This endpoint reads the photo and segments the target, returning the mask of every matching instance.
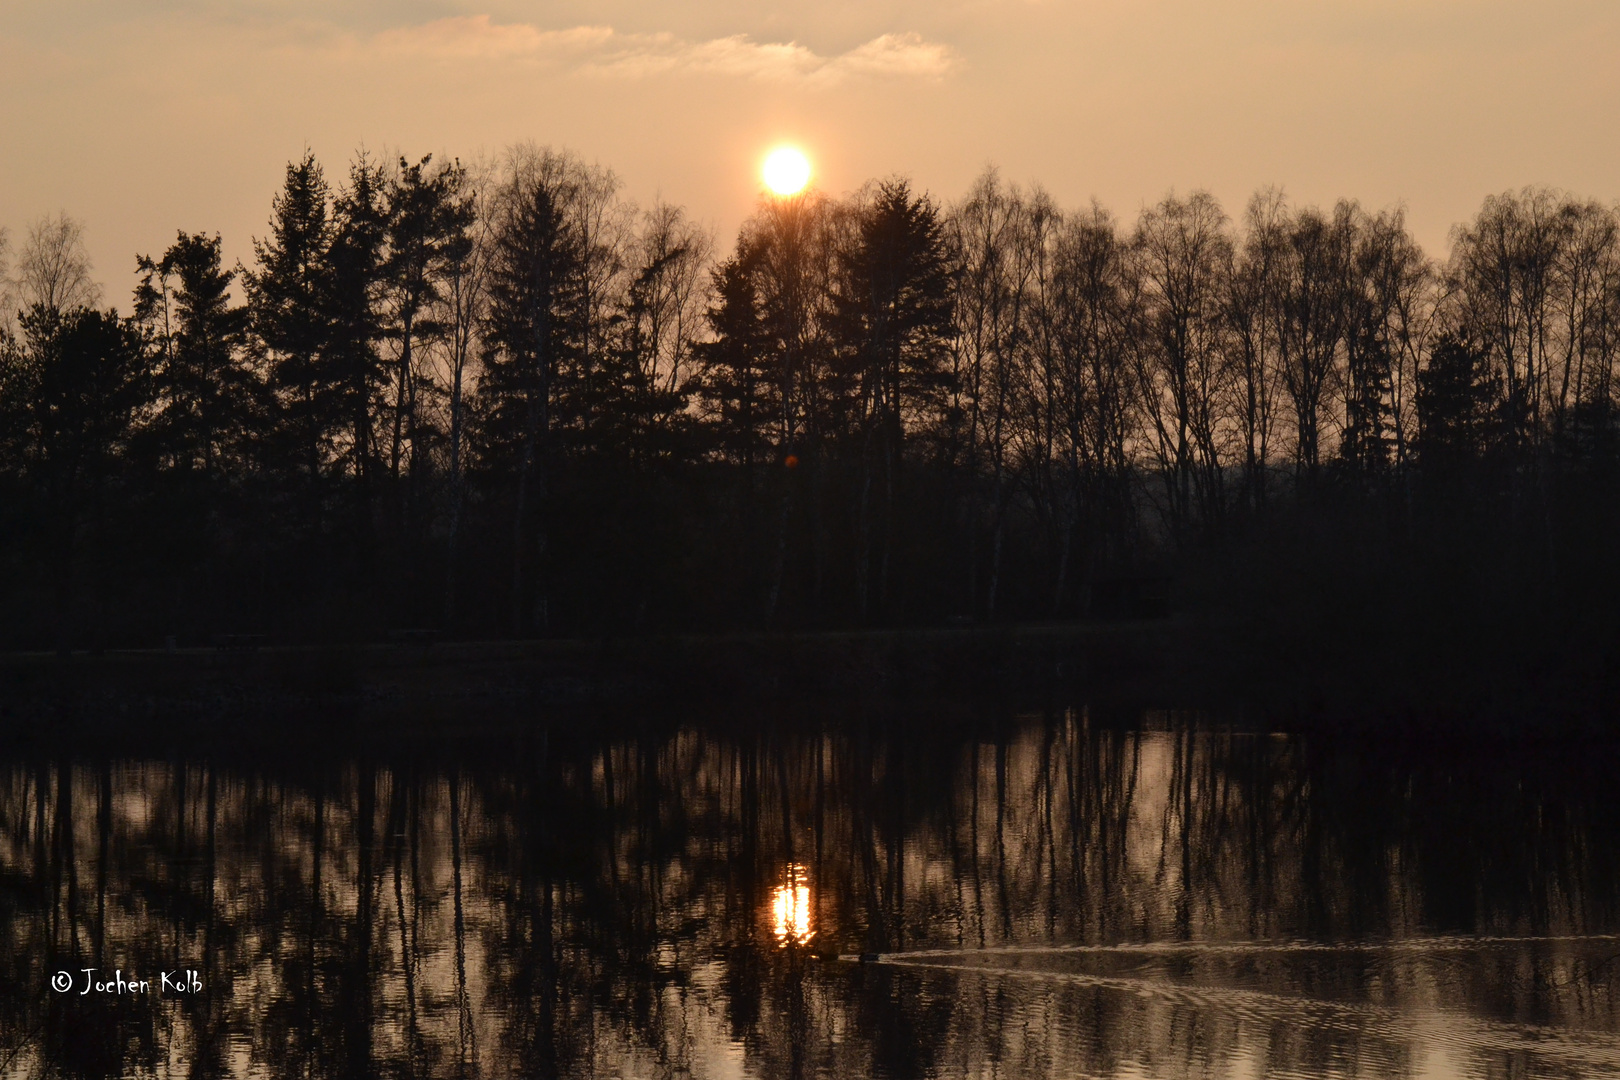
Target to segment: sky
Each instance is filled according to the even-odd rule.
[[[1042,185],[1065,207],[1100,201],[1125,222],[1168,193],[1209,189],[1235,219],[1257,187],[1279,185],[1296,204],[1324,205],[1348,196],[1373,209],[1404,204],[1412,230],[1431,253],[1444,256],[1449,228],[1476,212],[1485,195],[1535,183],[1610,202],[1620,194],[1620,5],[1610,0],[862,0],[659,3],[633,0],[5,0],[0,6],[0,216],[15,242],[31,220],[63,210],[84,221],[96,274],[110,300],[127,309],[136,253],[160,254],[178,230],[222,233],[227,259],[250,261],[287,163],[311,148],[335,179],[355,154],[491,158],[518,141],[569,149],[616,172],[631,200],[676,202],[713,227],[724,249],[760,195],[759,163],[771,146],[792,141],[813,159],[817,186],[835,194],[896,174],[949,203],[992,164],[1011,182]]]

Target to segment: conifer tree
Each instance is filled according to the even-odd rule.
[[[774,383],[767,372],[767,345],[756,280],[758,251],[753,246],[739,245],[739,251],[711,273],[714,302],[706,314],[712,337],[698,347],[704,398],[713,442],[726,459],[738,463],[751,475],[755,465],[766,457],[772,423],[780,408],[771,398]]]
[[[137,328],[114,313],[81,306],[62,311],[37,302],[20,319],[22,343],[7,350],[5,369],[0,376],[0,396],[11,402],[1,439],[29,506],[55,598],[57,648],[68,648],[82,557],[89,555],[98,596],[113,569],[105,563],[113,550],[106,525],[110,500],[151,397],[153,379]]]
[[[363,528],[369,528],[369,507],[381,461],[376,431],[389,374],[379,348],[383,334],[381,305],[390,218],[384,170],[362,154],[351,166],[348,182],[334,201],[333,232],[328,252],[324,294],[330,334],[319,373],[332,398],[322,420],[346,461],[348,473],[353,479]]]
[[[894,542],[896,493],[902,467],[907,424],[914,429],[935,427],[944,404],[945,368],[952,331],[951,282],[945,236],[936,207],[925,197],[913,196],[904,179],[880,183],[873,203],[861,214],[855,246],[841,255],[838,310],[843,349],[856,374],[859,397],[859,490],[857,501],[856,601],[863,618],[884,603]],[[875,546],[877,566],[876,589],[869,582]]]
[[[137,261],[142,280],[136,291],[135,318],[144,327],[154,350],[157,408],[149,433],[155,449],[169,468],[217,479],[247,468],[250,435],[259,418],[259,382],[241,354],[248,309],[230,306],[229,295],[235,272],[222,268],[220,237],[182,233],[158,261],[142,256]]]
[[[275,396],[276,416],[268,431],[268,467],[284,475],[301,474],[310,485],[324,477],[333,454],[333,434],[329,424],[331,383],[322,362],[331,345],[332,330],[327,308],[330,253],[334,231],[330,215],[330,189],[312,152],[287,166],[283,189],[273,200],[269,238],[253,242],[258,269],[244,273],[253,345]]]
[[[556,448],[552,432],[561,382],[581,369],[586,318],[583,284],[583,256],[576,226],[566,216],[570,192],[565,160],[549,154],[517,171],[501,196],[491,258],[484,377],[479,389],[484,468],[512,485],[511,625],[514,633],[545,629],[549,621],[548,597],[539,563],[548,544],[546,516]]]

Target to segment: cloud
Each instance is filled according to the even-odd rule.
[[[495,24],[487,14],[443,19],[420,25],[383,31],[375,36],[374,43],[381,51],[429,56],[447,59],[497,59],[517,57],[552,58],[585,55],[600,50],[612,41],[615,32],[609,27],[581,26],[563,30],[544,31],[527,24]]]
[[[946,46],[924,41],[917,33],[883,35],[852,50],[833,61],[834,66],[855,73],[939,78],[957,66],[958,60],[954,52]]]
[[[798,43],[757,43],[743,34],[693,43],[668,34],[621,34],[606,26],[582,26],[546,31],[529,24],[498,24],[485,14],[447,18],[415,26],[384,31],[372,38],[372,47],[384,52],[448,60],[523,60],[570,68],[610,78],[641,78],[673,73],[693,73],[828,86],[851,78],[942,78],[960,66],[960,59],[950,47],[927,41],[915,33],[884,34],[839,55],[823,56]]]

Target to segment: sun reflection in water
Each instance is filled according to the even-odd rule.
[[[773,933],[780,946],[807,945],[816,934],[811,924],[810,895],[807,871],[801,863],[790,863],[786,868],[783,880],[772,892]]]

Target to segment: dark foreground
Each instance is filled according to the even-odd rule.
[[[1620,656],[1596,639],[1579,648],[1532,632],[1507,655],[1432,626],[1404,625],[1375,640],[1343,634],[1330,623],[1303,628],[1280,618],[1179,616],[1147,619],[850,631],[643,636],[543,640],[441,641],[429,631],[405,631],[380,642],[282,646],[255,636],[228,636],[211,645],[165,649],[0,653],[0,736],[23,741],[74,734],[98,746],[116,743],[132,731],[191,744],[220,737],[273,742],[311,723],[325,737],[380,729],[450,737],[542,709],[669,710],[673,705],[791,707],[810,701],[833,712],[850,703],[899,705],[924,701],[997,709],[1041,709],[1079,700],[1127,717],[1146,709],[1210,710],[1246,723],[1291,730],[1380,731],[1402,737],[1431,734],[1589,738],[1620,729]],[[1422,637],[1424,648],[1390,645]]]
[[[0,753],[0,1073],[8,1076],[833,1077],[1405,1078],[1586,1077],[1620,1074],[1620,1004],[1613,989],[1620,949],[1620,749],[1602,742],[1404,744],[1377,736],[1281,735],[1158,711],[1105,720],[1095,709],[882,708],[849,703],[760,708],[485,713],[456,740],[374,721],[341,747],[304,722],[271,742],[220,735],[189,746],[131,731],[116,754],[44,733]],[[118,992],[117,972],[150,988]]]

